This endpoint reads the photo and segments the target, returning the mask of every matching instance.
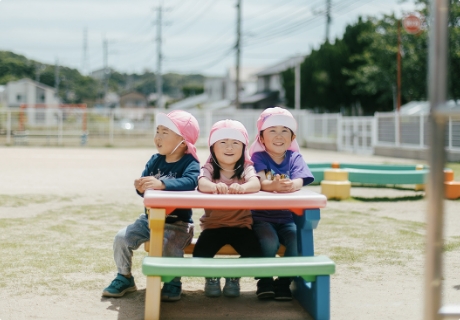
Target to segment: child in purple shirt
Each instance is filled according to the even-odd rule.
[[[314,181],[313,175],[299,152],[299,148],[295,135],[297,124],[291,113],[285,109],[279,107],[264,109],[257,122],[258,134],[250,149],[250,155],[261,182],[261,190],[266,191],[287,193],[296,191]],[[259,238],[264,257],[274,257],[279,249],[281,243],[286,247],[285,256],[298,256],[297,239],[297,229],[291,211],[287,210],[252,210],[253,220],[253,228]],[[271,278],[261,278],[257,285],[257,295],[259,299],[275,298],[277,300],[292,300],[290,288],[291,279],[282,277],[275,280]]]

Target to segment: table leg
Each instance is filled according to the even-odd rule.
[[[320,209],[307,209],[302,216],[294,215],[294,219],[297,226],[298,251],[300,256],[314,256],[314,246],[313,229],[317,229],[316,228],[320,219]]]
[[[154,256],[161,257],[162,255],[164,232],[165,217],[166,213],[165,209],[149,209],[150,244],[149,252],[149,256]],[[147,281],[145,303],[145,320],[159,320],[160,318],[161,285],[161,277],[156,277],[148,276]]]

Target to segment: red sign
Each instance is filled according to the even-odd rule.
[[[421,24],[422,24],[421,20],[418,16],[411,14],[410,14],[403,19],[403,24],[405,31],[411,34],[416,34],[420,32],[421,28]]]

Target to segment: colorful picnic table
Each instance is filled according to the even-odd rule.
[[[322,256],[314,257],[314,246],[313,231],[317,226],[320,219],[320,209],[325,207],[327,200],[325,196],[304,188],[296,192],[290,193],[275,193],[261,192],[250,194],[229,194],[223,195],[202,193],[198,191],[167,191],[147,190],[144,195],[144,204],[149,212],[150,241],[149,256],[144,259],[143,266],[143,271],[147,278],[145,306],[145,319],[160,319],[161,278],[162,274],[160,270],[173,270],[175,266],[171,263],[180,259],[186,259],[176,266],[182,268],[183,276],[200,276],[195,272],[201,268],[196,268],[191,272],[191,267],[195,262],[204,266],[205,261],[213,261],[218,259],[200,258],[160,258],[153,257],[162,257],[162,246],[164,231],[165,216],[177,208],[234,209],[248,208],[253,209],[289,209],[295,213],[294,217],[298,230],[298,247],[300,260],[304,260],[302,270],[305,270],[304,274],[299,273],[293,274],[305,277],[295,277],[293,295],[307,311],[316,319],[330,319],[330,280],[329,275],[335,272],[335,265],[329,258]],[[245,258],[238,261],[264,262],[268,271],[273,269],[274,259],[278,262],[278,271],[280,266],[279,262],[287,258]],[[254,266],[251,272],[241,271],[242,276],[253,276]],[[234,274],[238,266],[227,267],[232,269]],[[301,268],[298,260],[291,262]],[[248,270],[252,268],[246,266],[240,270]],[[226,272],[219,275],[224,277]],[[272,265],[270,270],[270,260]],[[260,265],[260,270],[264,269]],[[309,257],[304,259],[300,257]]]

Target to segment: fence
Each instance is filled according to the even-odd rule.
[[[153,109],[107,109],[49,108],[51,109],[22,112],[19,110],[0,110],[0,145],[40,145],[73,146],[83,145],[94,146],[151,147],[153,143],[155,114],[161,111]],[[297,135],[300,144],[320,148],[326,144],[333,145],[335,150],[357,153],[373,154],[376,147],[391,147],[423,150],[427,148],[428,124],[428,115],[399,115],[393,112],[385,113],[377,113],[372,117],[344,117],[339,114],[313,114],[304,110],[292,111],[299,124]],[[251,138],[256,136],[256,122],[262,110],[244,110],[236,111],[196,111],[192,112],[200,124],[199,146],[206,146],[210,128],[214,122],[227,118],[238,120],[245,125]],[[460,152],[460,120],[449,119],[446,137],[447,151]]]

